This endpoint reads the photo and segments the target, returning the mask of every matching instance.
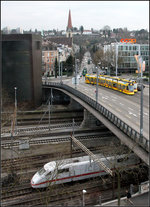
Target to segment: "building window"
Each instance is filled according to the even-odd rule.
[[[51,62],[53,62],[54,61],[52,57]]]
[[[41,42],[40,41],[36,41],[36,48],[38,51],[41,47]]]

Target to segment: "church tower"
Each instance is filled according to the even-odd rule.
[[[66,35],[68,38],[72,38],[73,34],[73,30],[71,18],[71,12],[69,9],[68,23],[66,31]]]

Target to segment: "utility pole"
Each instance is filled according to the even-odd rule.
[[[144,63],[142,58],[140,54],[138,55],[136,55],[134,56],[137,62],[138,66],[138,74],[141,73],[140,83],[141,87],[141,91],[140,102],[141,102],[140,107],[140,137],[142,141],[143,137],[143,77],[142,79],[143,75]]]
[[[51,93],[49,101],[49,132],[50,130],[50,116],[52,103],[52,97],[53,99],[52,94],[52,87],[51,89]],[[51,101],[51,102],[50,103],[50,101]]]
[[[49,100],[49,132],[50,130],[50,98]]]
[[[17,135],[17,87],[14,87],[15,91],[15,131]]]
[[[58,53],[59,65],[59,79],[60,77],[60,51],[58,49]]]
[[[141,82],[140,80],[141,84],[140,82],[141,86],[141,100],[140,115],[140,136],[141,140],[143,137],[143,77],[142,79],[143,75],[143,62],[142,60],[141,67]]]
[[[117,63],[118,61],[118,46],[116,42],[116,76],[117,78],[117,73],[118,67]]]
[[[75,124],[74,119],[73,117],[72,128],[72,136],[74,136],[74,122]]]
[[[75,89],[77,89],[77,60],[75,58]]]
[[[98,67],[96,67],[97,76],[96,81],[96,105],[98,101]]]
[[[63,67],[63,63],[61,61],[61,85],[62,83],[62,79]]]

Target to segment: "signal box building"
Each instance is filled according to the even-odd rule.
[[[6,89],[11,97],[14,98],[14,87],[17,87],[17,102],[26,102],[34,106],[38,106],[41,104],[42,98],[42,66],[41,37],[40,35],[28,34],[9,34],[7,35],[2,35],[2,88]]]

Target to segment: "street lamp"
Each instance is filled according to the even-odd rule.
[[[118,61],[118,46],[116,42],[116,76],[117,78],[117,73],[118,67],[117,63]]]
[[[97,76],[96,81],[96,105],[98,101],[98,67],[96,67]]]
[[[49,100],[49,132],[50,130],[50,116],[51,110],[50,112],[52,105],[53,96],[52,92],[52,88],[51,87],[51,92]],[[51,99],[51,103],[50,101]]]
[[[63,67],[63,62],[61,60],[61,85],[63,83],[62,80]]]
[[[85,200],[84,195],[87,191],[86,190],[82,190],[83,200],[82,201],[82,205],[85,206]]]
[[[14,87],[15,91],[15,117],[16,115],[15,120],[15,131],[17,134],[17,87]]]
[[[141,102],[140,117],[140,134],[141,140],[143,137],[143,77],[142,79],[143,73],[143,64],[144,64],[142,61],[141,68]]]
[[[75,90],[77,87],[77,75],[78,65],[79,59],[75,59]]]
[[[62,82],[62,63],[60,66],[60,61],[61,63],[60,58],[61,53],[62,55],[62,51],[59,47],[58,50],[58,54],[59,68],[59,76],[61,84]]]

